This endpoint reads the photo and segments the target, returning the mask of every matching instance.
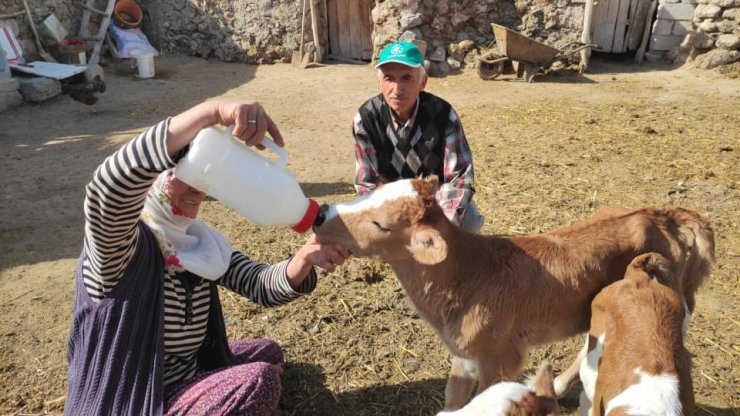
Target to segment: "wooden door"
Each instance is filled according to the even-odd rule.
[[[368,61],[372,59],[373,49],[371,39],[372,28],[371,17],[372,0],[326,0],[328,17],[329,55],[340,58],[345,58]]]
[[[597,45],[596,50],[604,52],[621,53],[636,50],[640,44],[651,0],[599,0],[594,4],[592,23],[592,43]]]

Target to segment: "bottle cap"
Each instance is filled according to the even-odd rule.
[[[319,204],[315,201],[313,199],[309,199],[309,204],[307,209],[303,217],[299,223],[295,224],[292,228],[295,232],[303,233],[307,231],[312,227],[319,212]]]

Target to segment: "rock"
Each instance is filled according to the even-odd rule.
[[[446,52],[444,47],[436,47],[431,53],[428,59],[432,61],[440,62],[444,62],[446,57]]]
[[[422,18],[420,14],[416,13],[411,15],[402,15],[399,21],[402,30],[405,30],[416,27],[421,26],[423,22]]]
[[[733,34],[721,34],[717,39],[715,45],[719,48],[730,50],[736,50],[740,48],[740,36]]]
[[[473,49],[477,46],[473,41],[469,40],[464,40],[458,43],[452,43],[448,46],[447,51],[450,56],[456,60],[460,61],[464,60],[466,55]]]
[[[720,16],[722,12],[722,8],[718,6],[711,4],[700,4],[695,8],[694,16],[700,18],[716,18]]]
[[[451,70],[447,62],[430,62],[428,70],[430,76],[441,77],[445,76],[450,73]]]
[[[413,40],[412,43],[414,43],[419,49],[422,55],[422,56],[426,56],[428,45],[426,41],[422,40]]]
[[[8,91],[6,92],[0,92],[0,113],[12,107],[18,106],[23,102],[23,98],[21,94],[17,91]]]
[[[61,94],[61,82],[55,79],[40,77],[35,77],[31,78],[20,78],[20,91],[25,101],[37,103],[42,102]]]
[[[0,76],[0,93],[9,92],[16,92],[20,87],[18,80],[15,78],[8,78],[4,76]]]
[[[737,23],[731,20],[722,20],[716,24],[717,30],[722,33],[733,33],[733,32],[736,28],[738,26]]]
[[[651,63],[655,63],[660,62],[663,58],[665,53],[661,52],[649,51],[644,54],[645,59],[649,62]]]
[[[735,62],[740,61],[740,52],[723,49],[715,49],[704,54],[698,56],[694,62],[694,64],[697,68],[704,69],[710,69]]]
[[[457,60],[452,57],[448,57],[446,60],[447,63],[452,70],[459,70],[461,67],[461,62]]]
[[[714,40],[708,35],[704,33],[698,32],[693,35],[691,39],[693,47],[699,49],[710,49],[714,47]]]

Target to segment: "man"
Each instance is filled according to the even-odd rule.
[[[376,65],[381,93],[363,104],[353,121],[353,134],[355,141],[356,173],[354,180],[357,194],[366,194],[381,183],[394,181],[398,179],[434,175],[438,177],[441,185],[437,197],[438,202],[451,222],[469,231],[476,232],[483,225],[483,219],[472,201],[474,173],[471,153],[458,115],[445,100],[424,91],[428,78],[424,68],[424,59],[420,51],[414,44],[407,42],[394,42],[385,47],[381,52]]]

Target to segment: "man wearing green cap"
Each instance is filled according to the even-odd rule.
[[[424,59],[420,51],[412,42],[395,42],[386,46],[381,52],[376,65],[381,93],[365,102],[353,120],[353,132],[355,143],[356,171],[354,180],[356,192],[361,195],[369,192],[379,184],[405,178],[434,175],[438,177],[441,185],[437,195],[438,202],[451,222],[467,230],[475,232],[483,225],[483,219],[472,201],[474,176],[471,153],[459,117],[449,103],[439,97],[423,91],[428,80],[424,66]]]

